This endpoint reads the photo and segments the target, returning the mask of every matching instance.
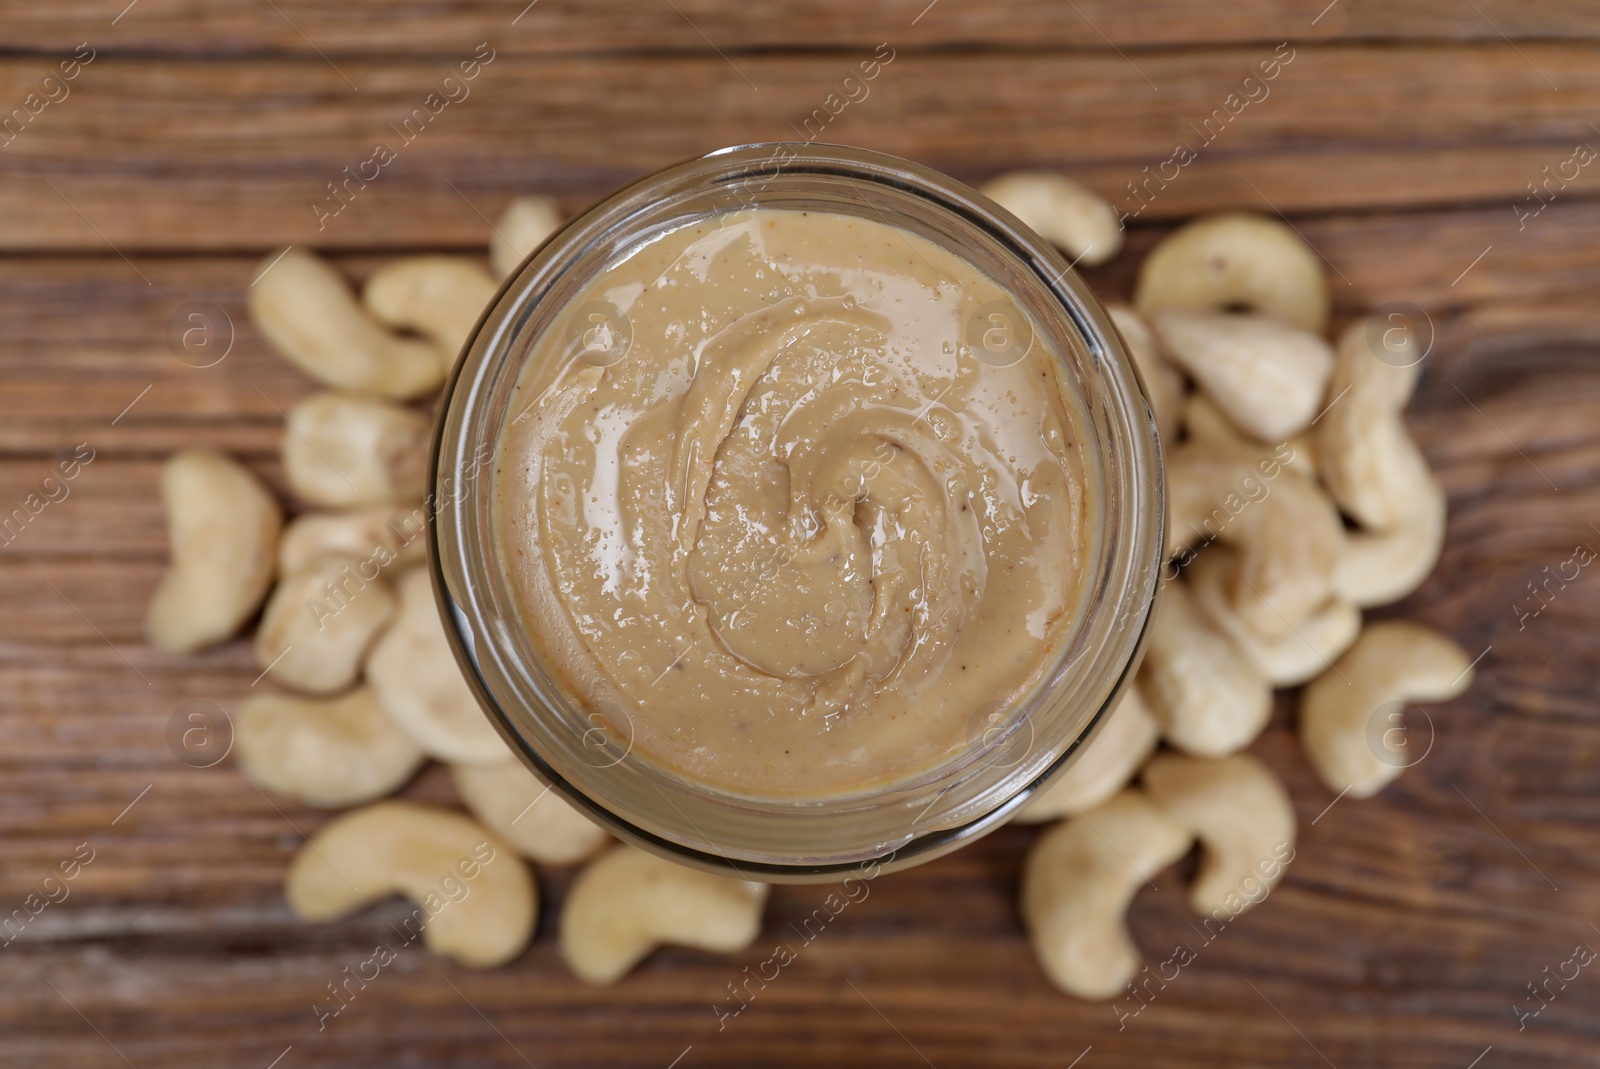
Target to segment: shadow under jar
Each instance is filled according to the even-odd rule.
[[[662,171],[617,193],[561,229],[507,282],[470,341],[446,396],[430,477],[431,540],[444,623],[472,689],[509,744],[539,776],[620,838],[692,866],[753,879],[796,883],[883,871],[935,858],[999,825],[1082,748],[1135,669],[1160,575],[1164,506],[1159,448],[1139,381],[1104,311],[1056,251],[984,196],[923,166],[877,153],[835,146],[774,144],[727,149]]]

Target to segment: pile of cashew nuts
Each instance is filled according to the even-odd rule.
[[[1295,853],[1296,813],[1280,780],[1246,749],[1267,725],[1275,688],[1300,686],[1299,735],[1308,761],[1333,792],[1372,796],[1408,764],[1397,719],[1403,702],[1450,699],[1471,683],[1471,662],[1453,641],[1422,625],[1392,620],[1363,626],[1362,610],[1399,600],[1419,586],[1439,559],[1446,501],[1402,419],[1420,369],[1415,339],[1385,322],[1358,320],[1328,344],[1329,293],[1319,257],[1288,225],[1255,215],[1231,214],[1195,220],[1160,243],[1142,264],[1133,305],[1109,312],[1140,372],[1167,457],[1169,557],[1141,671],[1076,761],[1037,794],[1017,820],[1052,823],[1033,844],[1021,878],[1020,911],[1046,975],[1063,991],[1087,999],[1109,999],[1130,988],[1141,961],[1124,919],[1137,888],[1200,844],[1192,908],[1223,923],[1264,899]],[[306,250],[271,256],[250,295],[253,321],[274,348],[325,388],[289,411],[281,452],[285,481],[301,509],[287,523],[278,498],[241,464],[211,450],[183,450],[162,471],[172,562],[150,605],[146,634],[157,647],[187,653],[225,642],[255,621],[254,652],[264,675],[235,711],[238,766],[259,788],[313,807],[353,808],[317,831],[288,869],[286,899],[301,918],[328,921],[398,893],[426,913],[425,946],[471,967],[495,967],[520,955],[536,929],[539,896],[531,865],[585,865],[568,892],[559,925],[562,957],[583,981],[611,984],[664,943],[732,953],[757,938],[767,888],[680,867],[611,839],[533,777],[481,714],[449,650],[423,564],[425,470],[431,414],[427,409],[496,287],[561,221],[548,199],[515,201],[495,229],[488,271],[471,257],[402,258],[369,277],[358,298],[335,268]],[[1121,248],[1121,227],[1109,204],[1061,175],[1030,171],[997,178],[984,192],[1079,262],[1102,263]],[[387,798],[432,758],[448,764],[466,813]]]
[[[432,418],[431,403],[501,279],[513,271],[561,222],[552,201],[529,197],[514,202],[496,226],[487,270],[473,257],[417,256],[390,263],[368,278],[358,297],[331,264],[300,249],[269,257],[251,293],[252,321],[275,349],[324,388],[288,411],[281,455],[284,478],[300,509],[288,522],[274,493],[238,462],[210,450],[187,449],[169,458],[161,474],[172,561],[150,605],[145,632],[154,646],[189,653],[225,642],[255,621],[253,651],[263,673],[233,713],[238,768],[262,790],[314,807],[349,809],[312,835],[287,870],[286,899],[306,921],[332,921],[394,894],[412,899],[423,946],[471,967],[494,967],[518,957],[537,928],[539,897],[533,866],[585,865],[568,892],[560,921],[561,954],[576,975],[592,983],[613,983],[662,943],[729,952],[748,946],[757,936],[766,887],[688,870],[613,840],[528,772],[482,714],[449,649],[426,570],[424,484]],[[429,758],[446,763],[466,812],[386,798],[409,782]]]
[[[1141,670],[1084,752],[1018,815],[1019,821],[1057,821],[1035,841],[1022,876],[1021,911],[1041,964],[1056,986],[1083,999],[1108,999],[1132,991],[1141,960],[1123,919],[1133,896],[1153,875],[1200,845],[1201,857],[1189,901],[1207,925],[1222,925],[1265,898],[1292,858],[1297,823],[1289,795],[1270,768],[1244,751],[1268,724],[1275,688],[1300,687],[1298,731],[1305,757],[1330,789],[1357,799],[1377,793],[1411,763],[1400,718],[1403,702],[1454,698],[1472,682],[1471,661],[1455,642],[1422,624],[1390,620],[1363,625],[1362,610],[1398,601],[1421,585],[1438,560],[1444,535],[1446,499],[1402,419],[1425,355],[1413,333],[1373,317],[1352,323],[1329,345],[1330,296],[1320,257],[1291,226],[1259,215],[1225,214],[1194,220],[1156,245],[1140,267],[1133,304],[1108,311],[1140,373],[1168,462],[1168,560]],[[1117,253],[1122,235],[1110,205],[1056,174],[1024,173],[997,179],[985,192],[1071,256],[1097,264]]]

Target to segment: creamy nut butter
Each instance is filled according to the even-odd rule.
[[[535,341],[512,397],[496,460],[494,519],[504,569],[537,648],[573,694],[643,757],[688,778],[741,794],[819,799],[863,792],[917,775],[966,750],[1029,694],[1056,661],[1083,598],[1095,491],[1083,453],[1083,405],[1053,354],[996,281],[930,241],[881,222],[841,214],[755,208],[681,226],[618,254],[563,311],[562,326]]]

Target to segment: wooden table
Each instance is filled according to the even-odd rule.
[[[1584,545],[1600,549],[1599,167],[1572,164],[1578,145],[1600,145],[1600,5],[1549,0],[1238,0],[1226,5],[1039,0],[806,0],[781,6],[693,0],[344,0],[57,0],[0,8],[0,108],[36,106],[0,142],[0,507],[16,508],[82,442],[95,459],[0,550],[0,908],[14,910],[83,842],[94,859],[0,950],[0,1064],[23,1066],[745,1066],[750,1065],[1496,1067],[1600,1065],[1600,964],[1534,1002],[1529,993],[1585,943],[1600,947],[1597,673],[1600,580],[1592,566],[1536,603],[1528,592]],[[1481,659],[1471,692],[1432,711],[1432,752],[1375,801],[1334,800],[1297,752],[1286,699],[1255,749],[1287,778],[1301,821],[1300,854],[1272,898],[1220,935],[1134,1020],[1058,995],[1040,975],[1013,905],[1020,861],[1036,831],[1009,827],[953,857],[880,880],[721,1032],[711,1005],[821,900],[826,888],[778,888],[757,951],[725,958],[668,950],[613,989],[582,988],[559,963],[552,927],[569,877],[546,869],[539,939],[511,968],[480,974],[410,951],[320,1033],[311,1006],[326,984],[383,938],[398,902],[332,925],[296,923],[281,898],[287,859],[326,815],[262,795],[231,764],[188,768],[168,750],[168,722],[190,701],[231,710],[259,673],[243,642],[188,659],[143,646],[140,619],[165,557],[156,479],[161,457],[185,443],[223,447],[279,486],[280,412],[312,387],[265,347],[243,310],[262,255],[287,242],[326,250],[355,278],[402,251],[482,251],[492,219],[516,193],[552,192],[571,209],[666,163],[730,143],[791,137],[881,42],[894,54],[862,98],[828,119],[825,138],[904,154],[973,181],[1018,165],[1060,166],[1115,199],[1195,132],[1282,42],[1293,57],[1134,221],[1125,254],[1089,278],[1103,295],[1126,296],[1140,256],[1180,218],[1222,207],[1284,213],[1328,261],[1340,318],[1398,299],[1425,308],[1438,332],[1410,422],[1449,492],[1452,514],[1443,564],[1424,589],[1391,612],[1441,626]],[[321,230],[312,207],[483,43],[493,56],[480,75]],[[1192,858],[1137,896],[1132,930],[1153,961],[1197,937],[1181,892]],[[200,369],[175,358],[168,324],[186,302],[211,302],[231,315],[234,343],[223,361]],[[453,805],[448,779],[432,767],[405,793]],[[93,58],[65,82],[42,80],[76,52]]]

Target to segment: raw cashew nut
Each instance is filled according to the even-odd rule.
[[[1334,586],[1339,595],[1363,607],[1385,605],[1399,600],[1418,588],[1431,572],[1441,553],[1446,519],[1446,505],[1443,493],[1430,475],[1417,479],[1413,491],[1414,511],[1396,528],[1388,532],[1357,532],[1347,536],[1345,553],[1340,559],[1334,578]]]
[[[332,700],[315,700],[270,692],[247,698],[238,708],[235,745],[243,771],[254,783],[312,806],[339,808],[365,803],[388,795],[407,782],[425,760],[420,750],[388,721],[369,689],[364,687]]]
[[[1316,482],[1286,470],[1291,447],[1280,445],[1270,455],[1260,447],[1251,450],[1199,440],[1184,443],[1169,454],[1168,475],[1170,518],[1169,540],[1175,550],[1216,540],[1238,548],[1241,554],[1229,597],[1237,615],[1261,637],[1270,639],[1288,636],[1298,623],[1323,607],[1334,587],[1334,576],[1345,552],[1345,534],[1336,509]]]
[[[530,870],[504,843],[462,814],[402,801],[385,801],[342,815],[317,832],[295,858],[286,877],[286,894],[291,909],[304,920],[319,921],[337,918],[394,893],[408,897],[418,908],[396,927],[413,939],[419,930],[427,948],[470,967],[494,967],[515,958],[531,938],[537,914],[537,890]]]
[[[1208,549],[1186,570],[1196,602],[1212,623],[1229,636],[1274,687],[1291,687],[1301,685],[1327,669],[1355,640],[1361,628],[1361,611],[1352,603],[1334,596],[1298,623],[1287,635],[1270,638],[1259,635],[1239,617],[1226,593],[1236,585],[1237,553],[1226,547],[1220,546]]]
[[[1064,992],[1084,999],[1105,1000],[1117,995],[1138,969],[1139,953],[1126,927],[1125,914],[1135,893],[1151,876],[1183,856],[1191,846],[1191,836],[1153,805],[1142,791],[1130,788],[1099,808],[1051,827],[1034,844],[1023,867],[1019,905],[1038,959],[1052,982]]]
[[[1179,749],[1196,756],[1224,756],[1248,746],[1266,725],[1271,712],[1271,689],[1266,679],[1233,640],[1212,626],[1198,611],[1185,584],[1176,580],[1167,583],[1160,594],[1151,628],[1148,649],[1139,677],[1141,689],[1168,742]]]
[[[380,399],[330,391],[310,396],[290,410],[282,445],[282,460],[290,488],[310,504],[329,507],[357,506],[399,500],[422,500],[429,446],[430,422],[418,412]]]
[[[230,638],[260,605],[270,587],[273,574],[273,550],[283,523],[281,509],[272,494],[247,470],[226,456],[206,450],[192,449],[173,454],[162,467],[161,485],[169,532],[171,564],[150,602],[145,625],[146,635],[155,646],[174,652],[191,652]]]
[[[1250,448],[1255,444],[1241,433],[1237,428],[1212,400],[1204,394],[1197,392],[1185,398],[1182,411],[1182,423],[1186,440],[1210,442],[1240,448]]]
[[[1136,684],[1130,684],[1095,736],[1088,742],[1079,756],[1037,794],[1012,820],[1021,823],[1039,823],[1077,814],[1101,805],[1126,786],[1156,747],[1160,738],[1160,727],[1149,710]]]
[[[1282,475],[1289,452],[1285,445],[1270,455],[1258,447],[1246,447],[1239,440],[1202,432],[1166,452],[1169,521],[1166,536],[1169,556],[1191,546],[1205,546],[1220,539],[1238,517],[1270,498],[1270,483]]]
[[[1307,756],[1329,788],[1360,798],[1375,794],[1423,756],[1411,757],[1401,719],[1402,703],[1443,701],[1460,694],[1471,684],[1473,673],[1470,660],[1457,643],[1429,627],[1406,621],[1384,621],[1368,626],[1349,650],[1330,669],[1307,686],[1300,704],[1300,739]]]
[[[507,751],[506,759],[492,764],[451,764],[451,774],[464,803],[481,821],[524,856],[538,862],[556,865],[576,864],[595,853],[610,837],[557,793],[541,783],[521,761]]]
[[[553,199],[541,196],[531,196],[515,199],[501,216],[491,237],[489,251],[490,263],[496,278],[503,279],[515,271],[552,234],[561,227],[561,216]]]
[[[1185,394],[1185,384],[1182,376],[1163,356],[1156,337],[1141,317],[1126,305],[1111,304],[1106,309],[1141,377],[1162,442],[1169,447],[1176,442]]]
[[[426,556],[426,515],[421,505],[398,504],[373,506],[342,512],[303,513],[288,524],[278,545],[278,567],[281,574],[302,570],[318,557],[332,553],[374,560],[384,567],[420,563]]]
[[[748,947],[759,933],[762,907],[768,891],[766,885],[716,876],[681,866],[623,844],[600,856],[582,871],[570,889],[561,917],[561,952],[569,967],[580,979],[593,984],[610,984],[621,978],[657,946],[669,944],[727,953]]]
[[[361,308],[341,274],[314,253],[293,249],[268,257],[249,297],[252,318],[272,346],[299,368],[325,385],[369,392],[397,399],[414,399],[436,390],[442,382],[443,371],[432,347],[424,341],[395,336],[371,320]]]
[[[1163,309],[1227,311],[1242,308],[1270,316],[1317,334],[1326,329],[1330,303],[1327,282],[1319,257],[1290,226],[1255,214],[1232,213],[1201,218],[1182,227],[1156,246],[1143,262],[1136,287],[1135,306],[1146,316]]]
[[[475,325],[499,288],[493,278],[474,261],[461,257],[430,255],[407,257],[388,264],[367,280],[362,300],[371,316],[394,328],[415,330],[433,343],[445,375],[453,369]]]
[[[1175,364],[1189,374],[1238,429],[1262,442],[1280,442],[1305,430],[1318,413],[1333,363],[1333,350],[1320,337],[1268,317],[1166,309],[1152,314],[1149,321]]]
[[[1258,452],[1261,444],[1246,437],[1205,394],[1195,393],[1185,397],[1182,407],[1182,425],[1187,440],[1210,443]],[[1285,469],[1308,478],[1317,477],[1313,437],[1308,433],[1303,433],[1286,441],[1292,455],[1282,462]]]
[[[1222,910],[1232,917],[1263,900],[1281,876],[1294,848],[1297,822],[1290,797],[1278,778],[1259,760],[1243,752],[1219,759],[1193,758],[1167,752],[1154,759],[1144,770],[1141,781],[1149,797],[1170,819],[1198,839],[1203,849],[1199,871],[1190,893],[1191,906],[1202,915]]]
[[[1336,501],[1360,526],[1382,530],[1392,528],[1401,519],[1405,502],[1398,498],[1394,469],[1397,464],[1427,467],[1404,429],[1400,414],[1414,391],[1420,372],[1420,357],[1414,354],[1415,340],[1400,334],[1397,350],[1377,354],[1370,345],[1373,334],[1383,336],[1384,322],[1369,318],[1352,324],[1340,336],[1328,394],[1333,398],[1315,433],[1322,445],[1318,469]]]
[[[331,695],[349,688],[358,678],[363,660],[374,639],[395,615],[395,600],[372,561],[331,553],[282,578],[267,603],[254,644],[256,659],[276,683],[307,693]]]
[[[1339,593],[1363,607],[1393,602],[1415,590],[1433,569],[1442,549],[1446,515],[1446,497],[1405,427],[1401,413],[1414,388],[1420,367],[1406,347],[1415,347],[1415,339],[1386,330],[1381,320],[1353,323],[1341,337],[1329,392],[1333,399],[1316,429],[1318,470],[1337,503],[1362,529],[1349,537],[1334,580]],[[1397,337],[1399,348],[1380,355],[1371,346],[1375,338]]]
[[[981,191],[1051,243],[1063,248],[1078,262],[1093,266],[1107,261],[1122,247],[1123,229],[1115,209],[1106,200],[1075,181],[1053,172],[1024,171],[1002,175],[984,186]]]
[[[393,624],[373,648],[366,665],[366,677],[392,721],[430,755],[451,762],[494,763],[506,757],[505,745],[466,683],[451,650],[435,602],[430,579],[425,569],[415,569],[400,577],[396,584],[400,606]]]
[[[1239,547],[1241,554],[1229,600],[1243,623],[1265,638],[1283,637],[1326,603],[1333,586],[1333,575],[1344,553],[1344,534],[1336,511],[1318,483],[1285,470],[1271,485],[1271,493],[1260,509],[1247,510],[1221,539]]]

